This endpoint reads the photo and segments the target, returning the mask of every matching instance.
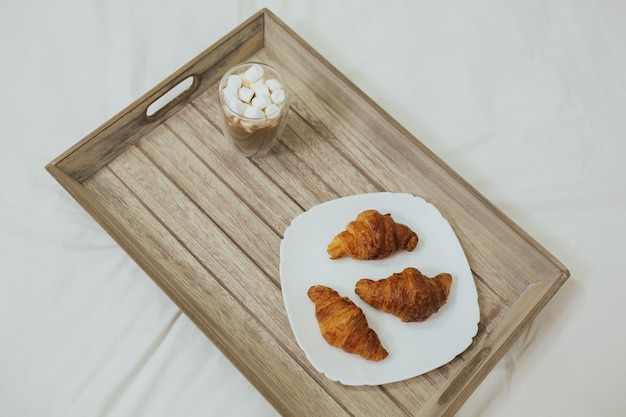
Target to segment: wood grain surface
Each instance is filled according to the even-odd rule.
[[[569,271],[394,120],[268,10],[263,9],[130,106],[46,166],[50,172],[284,416],[412,415],[423,416],[452,416],[568,277]],[[315,205],[342,196],[381,191],[412,193],[434,203],[450,222],[466,252],[478,290],[481,315],[479,331],[471,346],[451,362],[420,377],[382,386],[349,387],[329,380],[312,368],[293,337],[281,295],[279,271],[279,247],[284,231],[295,217]],[[284,74],[292,94],[287,126],[279,144],[266,156],[243,158],[222,136],[218,116],[217,82],[227,67],[247,60],[266,62]],[[153,117],[145,117],[148,106],[179,82],[192,75],[194,88]]]

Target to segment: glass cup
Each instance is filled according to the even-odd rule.
[[[283,77],[269,65],[257,62],[246,62],[230,68],[223,76],[219,84],[219,107],[221,124],[224,136],[231,141],[239,151],[247,157],[258,156],[265,154],[274,146],[285,128],[289,103],[289,92]]]

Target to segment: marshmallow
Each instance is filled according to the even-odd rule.
[[[270,91],[268,87],[264,84],[257,86],[254,87],[255,95],[258,96],[264,95],[269,97],[270,95]]]
[[[265,115],[263,111],[257,107],[250,105],[244,105],[245,107],[243,114],[244,117],[252,119],[262,119],[266,116]]]
[[[254,89],[254,90],[265,85],[265,80],[263,77],[253,82],[250,82],[250,88]]]
[[[238,89],[242,87],[243,80],[242,80],[241,76],[240,76],[236,74],[231,74],[227,79],[226,83],[226,87],[228,88],[232,87],[233,88]]]
[[[223,89],[223,96],[226,98],[237,98],[238,96],[238,92],[239,88],[229,87],[228,86]]]
[[[273,119],[277,118],[280,114],[281,110],[276,104],[271,104],[265,108],[265,114],[268,119]]]
[[[246,103],[249,103],[254,95],[254,90],[251,89],[246,87],[241,87],[238,92],[238,96],[240,100]]]
[[[252,83],[258,80],[263,76],[264,72],[263,68],[257,64],[254,64],[248,68],[249,69],[245,71],[244,76],[250,83]]]
[[[274,79],[270,79],[265,82],[265,84],[272,93],[274,91],[283,89],[283,87],[281,83],[278,80]]]
[[[242,115],[245,109],[245,104],[237,98],[235,97],[227,97],[225,98],[226,104],[231,111],[238,115]]]
[[[286,96],[284,90],[280,89],[281,90],[276,90],[272,92],[271,97],[272,102],[276,104],[282,104],[285,100]]]
[[[257,95],[252,99],[251,104],[254,106],[258,108],[263,109],[270,105],[272,102],[269,95]]]

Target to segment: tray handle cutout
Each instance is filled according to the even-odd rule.
[[[178,104],[189,98],[198,87],[200,82],[199,77],[195,75],[190,75],[179,82],[151,103],[147,108],[144,114],[145,121],[152,122],[160,118],[160,117]]]

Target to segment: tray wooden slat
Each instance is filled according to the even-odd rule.
[[[260,11],[130,106],[47,165],[47,169],[243,373],[282,414],[291,416],[340,415],[436,416],[453,414],[547,303],[569,275],[567,269],[394,120],[267,9]],[[329,380],[312,368],[293,337],[283,305],[279,274],[279,246],[285,229],[296,216],[315,205],[341,196],[376,191],[408,192],[433,202],[451,223],[466,252],[477,286],[481,313],[478,333],[470,347],[451,362],[420,377],[378,387],[348,387]],[[227,67],[248,60],[264,61],[282,71],[293,93],[287,128],[280,143],[265,157],[243,158],[223,139],[217,118],[217,82]],[[148,105],[187,77],[195,79],[192,88],[152,117],[147,116]]]

